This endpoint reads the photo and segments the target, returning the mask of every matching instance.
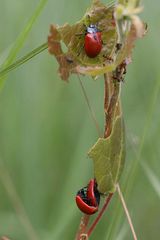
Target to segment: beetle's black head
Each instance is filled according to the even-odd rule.
[[[87,33],[91,33],[90,34],[99,32],[99,30],[96,25],[92,24],[90,24],[87,28]]]

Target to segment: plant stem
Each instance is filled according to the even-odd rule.
[[[90,217],[90,215],[88,215],[84,214],[81,219],[78,231],[77,232],[75,240],[80,240],[83,233],[84,235],[86,233],[86,229],[88,225]]]
[[[31,59],[42,52],[48,48],[48,43],[45,43],[41,45],[30,52],[23,57],[18,60],[9,66],[5,68],[0,71],[0,77],[1,77],[7,74],[11,71],[17,68]]]
[[[112,123],[114,119],[114,115],[116,112],[116,107],[120,107],[118,105],[120,104],[118,99],[119,95],[120,87],[120,83],[116,83],[118,82],[114,83],[114,87],[112,96],[110,102],[109,107],[108,105],[107,116],[106,113],[106,109],[104,110],[106,117],[106,121],[104,137],[108,137],[111,133],[112,127]],[[137,240],[136,234],[134,229],[132,221],[127,207],[121,191],[119,184],[117,184],[117,189],[120,199],[122,203],[122,205],[126,214],[126,215],[134,240]],[[104,75],[105,83],[105,95],[104,106],[105,108],[106,104],[108,101],[107,96],[108,98],[108,87],[106,86],[107,82],[106,75]],[[107,81],[111,83],[111,79],[110,79]],[[119,115],[119,111],[118,109],[118,113]]]
[[[134,240],[137,240],[137,238],[134,228],[130,215],[127,207],[122,193],[120,187],[118,183],[117,185],[117,191],[119,195],[121,202],[127,218],[129,224],[133,237]]]
[[[97,217],[89,229],[87,233],[88,237],[89,237],[95,228],[102,216],[106,210],[110,202],[113,195],[113,193],[110,193],[106,199],[105,203],[102,208]]]
[[[111,91],[109,82],[110,78],[110,77],[109,73],[105,73],[107,74],[104,74],[104,86],[105,84],[104,89],[104,109],[105,119],[105,123],[107,120],[107,116],[108,110],[110,99]]]
[[[110,104],[110,100],[111,90],[116,93],[112,94],[112,99],[115,99],[112,102],[112,106],[114,105],[114,114],[117,109],[115,108],[117,107],[119,108],[119,103],[117,106],[116,102],[118,99],[120,87],[116,88],[116,92],[114,88],[112,90],[110,86],[109,88],[109,83],[111,83],[111,76],[110,76],[107,74],[105,74],[104,77],[105,88],[104,99],[104,110],[106,122],[105,130],[106,129],[110,126],[107,123],[108,119],[107,118],[108,109]],[[131,228],[132,234],[133,234],[134,240],[138,240],[137,239],[133,225],[131,218],[121,191],[119,184],[117,184],[117,190],[119,195],[124,209],[127,217],[127,219]],[[86,238],[90,236],[100,219],[107,208],[107,207],[113,195],[112,193],[112,196],[108,196],[104,205],[96,219],[93,223],[89,229],[87,233]],[[98,123],[95,116],[94,110],[93,110],[88,98],[86,91],[83,85],[82,80],[80,84],[80,85],[86,101],[90,111],[92,119],[95,124],[97,130],[97,127]],[[85,227],[87,227],[88,223],[88,221],[86,225]],[[108,133],[107,132],[106,137],[107,137]],[[81,223],[83,219],[84,218],[82,218]],[[84,232],[80,234],[82,235]],[[79,80],[80,82],[80,77]],[[108,130],[106,131],[109,132]],[[122,201],[123,198],[123,203]],[[119,113],[119,109],[118,110]],[[93,112],[94,114],[92,114]],[[78,238],[76,239],[78,240]],[[118,97],[115,97],[116,96]],[[114,101],[114,104],[113,103]],[[113,115],[113,112],[112,113]],[[80,235],[79,236],[80,238]]]
[[[79,75],[76,76],[78,76],[78,80],[84,97],[89,110],[89,112],[90,114],[96,129],[98,134],[101,138],[102,135],[101,132],[100,127],[96,118],[95,112],[94,111],[91,105],[87,94],[84,86],[81,80]],[[84,214],[81,219],[80,223],[79,228],[76,235],[76,240],[80,240],[81,236],[86,232],[86,229],[88,225],[90,217],[89,215]]]
[[[108,89],[109,87],[108,83],[109,81],[111,85],[112,79],[111,75],[107,81],[108,76],[104,75],[105,85],[104,101],[104,105],[105,121],[105,125],[104,138],[108,138],[106,137],[110,136],[112,129],[112,124],[114,120],[114,116],[116,111],[116,107],[118,107],[119,103],[119,99],[120,84],[119,82],[115,82],[113,85],[113,92],[111,98],[110,97],[108,93]]]
[[[107,129],[107,133],[108,134],[109,134],[108,127],[110,130],[111,124],[108,125],[108,116],[110,116],[110,121],[112,120],[111,116],[113,115],[115,111],[115,108],[119,94],[119,88],[116,87],[116,88],[114,88],[113,94],[110,102],[110,90],[111,92],[109,81],[111,80],[108,76],[107,74],[104,75],[105,83],[104,102],[105,122],[105,133]],[[80,225],[78,232],[76,236],[76,240],[77,240],[81,239],[81,235],[85,239],[89,237],[95,228],[101,218],[103,214],[106,210],[113,195],[113,193],[110,193],[107,197],[105,203],[102,208],[94,222],[93,222],[86,235],[82,235],[86,232],[86,228],[88,224],[89,220],[89,215],[86,222],[86,215],[83,216],[81,220]],[[99,136],[101,136],[101,134],[99,130],[99,126],[95,116],[95,114],[91,106],[85,89],[81,80],[80,79],[79,75],[78,77],[82,91],[86,101],[88,107],[97,130]],[[111,110],[112,107],[114,110]],[[108,115],[108,111],[109,109],[109,113]],[[107,135],[105,136],[107,137],[109,135]],[[117,93],[117,88],[118,90],[118,92]]]

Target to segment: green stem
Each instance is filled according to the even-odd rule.
[[[48,48],[48,43],[45,43],[41,45],[30,52],[23,57],[17,60],[17,61],[5,68],[0,71],[0,78],[5,75],[9,73],[11,71],[17,68],[31,59],[42,52]]]

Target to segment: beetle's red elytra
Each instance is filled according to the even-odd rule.
[[[95,58],[101,51],[102,47],[102,41],[101,32],[97,27],[96,25],[91,24],[86,28],[86,32],[84,42],[84,47],[86,55],[91,58]]]
[[[85,187],[79,190],[76,196],[76,203],[79,209],[84,213],[88,215],[91,215],[97,212],[98,211],[98,207],[100,202],[100,194],[98,190],[97,189],[97,184],[95,179],[91,179],[89,182],[89,184]]]

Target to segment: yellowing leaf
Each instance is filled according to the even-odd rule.
[[[122,116],[118,116],[115,121],[113,125],[113,127],[111,135],[107,138],[99,138],[97,142],[91,149],[88,154],[91,159],[92,157],[94,164],[94,172],[98,185],[98,189],[101,193],[106,194],[110,192],[110,193],[115,191],[115,186],[119,179],[123,169],[125,157],[125,145],[124,124]]]

